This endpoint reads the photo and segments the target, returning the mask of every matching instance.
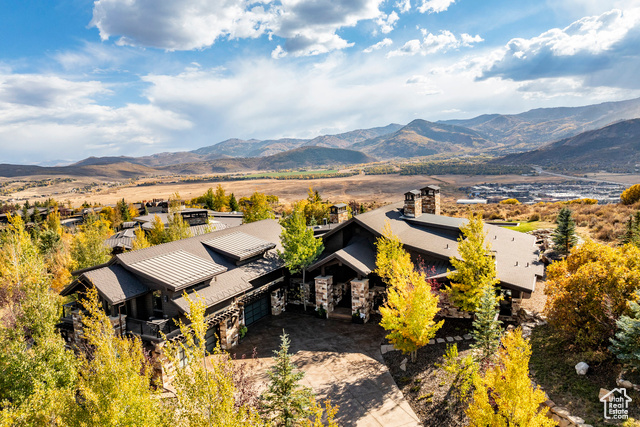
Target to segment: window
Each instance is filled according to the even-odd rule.
[[[152,298],[153,304],[153,309],[154,315],[159,315],[161,316],[163,312],[162,305],[162,295],[161,291],[154,291],[153,294]]]

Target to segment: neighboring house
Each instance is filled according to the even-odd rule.
[[[123,222],[120,227],[120,231],[111,236],[105,241],[105,245],[112,249],[112,253],[115,255],[132,249],[136,237],[135,230],[139,227],[148,232],[153,228],[153,222],[156,216],[160,219],[166,228],[169,222],[169,214],[165,213],[158,214],[151,214],[137,217],[132,221]],[[179,211],[182,216],[184,221],[188,224],[192,236],[197,236],[215,231],[224,229],[229,227],[228,223],[221,221],[214,220],[213,211],[209,211],[205,209],[197,209],[190,208]]]
[[[174,320],[183,320],[190,309],[183,293],[198,294],[207,305],[207,348],[212,349],[218,336],[222,348],[229,349],[237,343],[240,328],[270,314],[279,315],[288,303],[288,309],[324,308],[329,316],[340,314],[349,318],[355,315],[365,321],[384,300],[386,286],[375,273],[375,241],[380,237],[387,221],[416,264],[422,267],[431,278],[446,284],[450,257],[458,256],[457,247],[461,227],[468,220],[440,215],[439,189],[432,186],[406,193],[404,203],[393,204],[347,219],[342,213],[343,205],[332,206],[334,227],[322,236],[325,248],[319,259],[307,269],[307,277],[316,277],[301,287],[299,277],[291,278],[275,251],[282,248],[280,243],[281,225],[275,220],[264,220],[117,255],[107,264],[81,271],[76,279],[60,293],[64,296],[81,294],[88,288],[96,288],[103,306],[117,330],[138,335],[157,357],[165,339],[181,339]],[[522,298],[530,298],[543,271],[533,236],[486,224],[487,241],[491,244],[504,299],[501,303],[501,316],[512,317]],[[81,308],[76,302],[65,306],[65,316],[59,326],[68,343],[79,345],[82,339]],[[444,298],[441,315],[469,317],[448,304]]]
[[[182,216],[184,221],[192,227],[204,225],[213,225],[215,229],[219,229],[241,225],[243,216],[242,212],[216,212],[206,209],[190,208],[186,208],[179,211]],[[169,213],[158,213],[139,216],[132,219],[137,223],[141,225],[144,230],[150,230],[153,226],[153,222],[157,215],[166,227],[169,221]]]

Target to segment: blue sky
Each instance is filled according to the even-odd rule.
[[[0,13],[0,163],[36,163],[111,155],[138,155],[194,149],[230,138],[308,137],[422,119],[431,120],[472,117],[484,113],[516,113],[539,107],[574,106],[639,97],[640,89],[640,8],[636,0],[185,0],[177,1],[157,0],[5,0]]]

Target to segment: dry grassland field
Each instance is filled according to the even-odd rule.
[[[168,182],[142,186],[127,183],[114,187],[100,185],[100,191],[91,190],[84,193],[73,193],[69,190],[74,187],[82,187],[97,181],[97,179],[77,178],[76,182],[60,184],[48,187],[31,188],[1,198],[5,200],[12,198],[19,200],[28,199],[32,201],[52,197],[61,202],[70,201],[75,207],[83,203],[113,204],[123,198],[130,202],[157,199],[165,199],[177,192],[184,199],[190,199],[202,195],[208,188],[217,186],[219,182],[228,193],[232,192],[238,197],[248,196],[255,191],[277,195],[282,203],[286,204],[306,197],[309,185],[320,192],[323,198],[332,201],[347,201],[389,203],[401,200],[403,192],[429,184],[435,184],[443,187],[443,197],[452,200],[467,196],[457,188],[484,183],[509,183],[560,182],[561,178],[550,176],[534,176],[508,175],[492,176],[452,175],[430,176],[417,175],[409,176],[391,174],[389,175],[358,175],[336,178],[325,178],[309,180],[301,179],[278,180],[274,179],[260,179],[239,181],[205,182],[190,183],[186,182]],[[640,176],[635,176],[636,182],[640,181]]]

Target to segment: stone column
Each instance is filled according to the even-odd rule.
[[[363,319],[365,323],[369,320],[371,307],[372,307],[372,301],[370,297],[369,286],[369,279],[355,279],[351,281],[352,310],[352,315],[357,314],[359,310],[361,315],[365,314]]]
[[[239,336],[239,318],[237,315],[233,315],[232,317],[220,323],[220,345],[223,350],[228,350],[237,345]]]
[[[286,302],[286,295],[285,290],[281,288],[271,292],[271,315],[280,315],[284,311]]]
[[[316,304],[316,308],[322,307],[326,310],[327,314],[333,311],[333,276],[327,275],[329,276],[319,276],[315,277]]]
[[[81,316],[80,311],[76,309],[71,312],[73,327],[72,341],[77,348],[81,348],[81,346],[84,341],[84,336],[83,325]]]

